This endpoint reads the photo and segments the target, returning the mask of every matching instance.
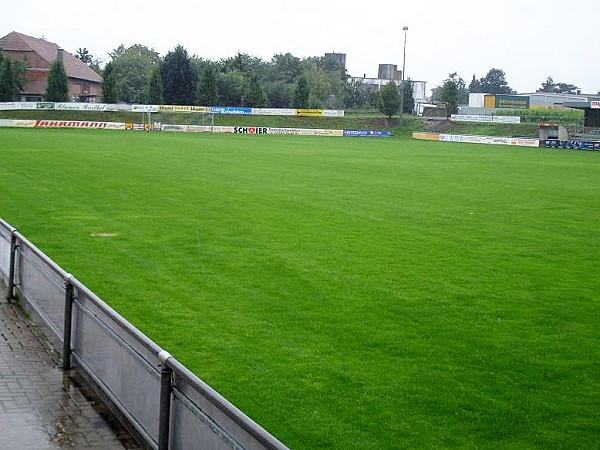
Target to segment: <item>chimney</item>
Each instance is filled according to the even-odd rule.
[[[63,49],[59,47],[57,50],[57,59],[62,63],[64,63],[63,56],[64,49],[63,51]]]

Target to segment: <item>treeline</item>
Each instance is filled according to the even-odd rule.
[[[13,63],[8,56],[3,56],[0,48],[0,102],[12,101],[19,98],[20,94],[27,82],[25,74],[27,68],[24,62],[20,61]]]
[[[110,60],[101,72],[103,76],[103,101],[109,103],[124,102],[131,103],[205,105],[287,108],[319,108],[336,109],[377,107],[378,93],[351,82],[346,70],[334,57],[316,57],[300,58],[288,53],[274,55],[269,62],[247,54],[239,53],[232,57],[213,61],[190,55],[183,46],[178,46],[161,58],[155,50],[139,44],[127,48],[121,45],[110,54]],[[94,60],[85,49],[79,49],[77,56],[94,68]]]

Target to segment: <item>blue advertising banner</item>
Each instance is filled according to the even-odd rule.
[[[244,115],[248,115],[252,114],[252,108],[242,107],[227,107],[215,106],[211,108],[211,112],[215,114],[225,114]]]
[[[545,148],[557,148],[572,149],[581,150],[600,151],[600,142],[596,141],[587,141],[569,140],[547,139],[545,142]]]
[[[343,135],[346,137],[391,137],[392,135],[391,130],[344,130]]]

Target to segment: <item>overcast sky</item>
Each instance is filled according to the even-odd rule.
[[[269,61],[274,54],[289,52],[298,57],[321,56],[328,51],[347,54],[347,71],[352,76],[377,77],[378,63],[402,65],[404,36],[403,26],[408,26],[406,48],[406,77],[427,82],[430,89],[440,84],[451,72],[457,72],[468,84],[473,75],[480,79],[492,68],[504,70],[509,86],[521,93],[534,92],[549,75],[556,81],[574,84],[587,93],[600,92],[600,2],[596,0],[502,0],[496,1],[470,0],[405,2],[397,0],[362,1],[316,0],[291,1],[261,0],[183,0],[179,1],[131,0],[92,2],[69,0],[56,1],[18,0],[4,2],[0,22],[0,36],[16,31],[56,43],[74,55],[78,48],[87,48],[90,53],[106,62],[110,52],[121,44],[128,46],[138,43],[154,49],[163,56],[180,43],[191,53],[210,60],[232,57],[239,51]]]

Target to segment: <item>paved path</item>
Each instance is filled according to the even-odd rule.
[[[3,298],[6,291],[0,282],[0,447],[5,450],[95,449],[133,449],[139,447],[126,431],[113,429],[101,415],[102,405],[92,400],[88,400],[74,384],[69,374],[60,370],[60,360],[42,333],[32,321],[28,320],[18,306],[8,302]]]

